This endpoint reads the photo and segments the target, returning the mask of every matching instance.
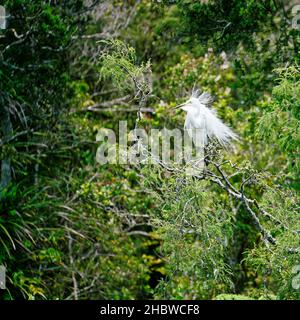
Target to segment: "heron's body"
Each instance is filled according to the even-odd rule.
[[[196,146],[204,146],[208,144],[209,140],[215,139],[223,146],[227,145],[232,139],[235,140],[237,139],[237,135],[226,125],[219,119],[215,111],[208,106],[212,103],[212,98],[210,94],[204,93],[199,96],[193,96],[184,104],[180,108],[186,111],[185,128],[189,135],[193,140]]]

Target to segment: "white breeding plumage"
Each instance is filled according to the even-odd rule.
[[[237,140],[238,136],[226,125],[219,119],[217,115],[215,110],[210,107],[213,101],[212,96],[208,93],[204,92],[200,96],[196,90],[192,95],[189,100],[182,104],[176,107],[186,111],[186,116],[184,128],[186,129],[189,135],[193,140],[194,144],[199,147],[207,145],[210,139],[215,139],[224,147],[229,144],[231,140]]]

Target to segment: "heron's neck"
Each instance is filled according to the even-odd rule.
[[[190,116],[195,117],[199,116],[201,112],[201,108],[199,107],[193,107],[190,111],[189,110]]]

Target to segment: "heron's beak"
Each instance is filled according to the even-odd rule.
[[[174,110],[179,108],[187,104],[185,103],[183,103],[179,105],[171,109],[173,109]]]

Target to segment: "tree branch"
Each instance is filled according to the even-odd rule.
[[[4,106],[4,99],[2,99],[2,105],[0,105],[1,110],[0,111],[1,119],[1,123],[3,138],[4,141],[9,141],[13,135],[13,128],[10,117],[9,106]],[[12,179],[11,174],[11,160],[9,156],[7,156],[2,160],[1,165],[1,172],[0,195],[0,199],[2,196],[2,191],[7,188]]]

